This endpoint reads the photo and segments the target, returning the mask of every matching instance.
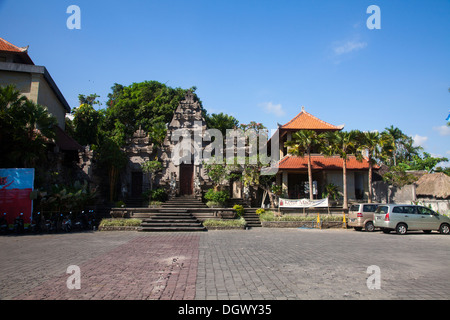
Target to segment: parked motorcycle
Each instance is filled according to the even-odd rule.
[[[49,233],[57,232],[57,219],[55,215],[52,215],[50,218],[45,221],[46,232],[47,231]]]
[[[3,234],[7,234],[9,231],[9,227],[6,218],[6,213],[7,215],[6,211],[0,218],[0,233]]]
[[[74,218],[73,223],[73,229],[75,230],[82,231],[84,228],[82,219],[81,215],[78,215]]]
[[[24,232],[24,221],[22,217],[23,216],[23,212],[22,214],[21,212],[19,216],[15,218],[14,223],[14,231],[16,234],[20,234]]]
[[[64,217],[62,213],[61,216],[62,220],[61,229],[65,232],[71,232],[72,230],[72,222],[69,215]]]
[[[99,222],[95,215],[94,210],[89,210],[88,218],[89,228],[90,229],[96,231],[98,229],[99,223]]]
[[[36,215],[33,215],[32,220],[30,226],[30,231],[33,233],[40,233],[41,231],[41,216],[40,212],[37,212]]]

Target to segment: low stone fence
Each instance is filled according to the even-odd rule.
[[[138,226],[99,226],[99,231],[138,231],[140,227]]]
[[[339,221],[324,221],[317,224],[317,221],[261,221],[262,227],[271,228],[317,228],[321,229],[336,228],[347,228],[347,225],[344,226],[343,222]]]
[[[245,228],[245,226],[206,226],[206,227],[208,231],[211,230],[244,230]]]

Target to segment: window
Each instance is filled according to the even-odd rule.
[[[398,206],[393,208],[392,212],[397,213],[412,214],[416,214],[417,212],[415,207],[413,206]]]
[[[377,210],[378,205],[364,205],[363,208],[363,212],[375,212],[376,208]]]
[[[404,207],[400,206],[396,206],[398,207],[394,207],[392,211],[394,213],[404,213]]]
[[[425,207],[417,207],[417,210],[419,214],[428,215],[434,215],[435,213],[434,211]]]
[[[352,205],[350,209],[350,211],[359,211],[359,205]]]
[[[386,214],[388,211],[388,207],[386,206],[380,206],[376,209],[376,213]]]
[[[417,212],[416,207],[412,206],[406,206],[404,210],[404,213],[411,214],[416,214]]]

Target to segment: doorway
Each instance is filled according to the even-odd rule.
[[[192,195],[193,193],[193,187],[194,165],[192,164],[181,164],[180,167],[180,195]]]
[[[134,197],[139,197],[141,196],[143,191],[142,189],[143,183],[143,173],[141,172],[132,172],[131,179],[131,196]]]
[[[241,199],[242,197],[242,181],[240,180],[233,180],[232,183],[232,198],[235,199]]]

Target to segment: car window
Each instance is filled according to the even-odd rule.
[[[359,209],[359,205],[352,205],[350,209],[350,211],[358,211]]]
[[[393,208],[392,212],[395,213],[404,213],[404,207],[402,206],[397,206]]]
[[[433,210],[423,207],[417,207],[418,213],[421,214],[427,215],[431,215],[435,214]]]
[[[364,205],[363,208],[363,212],[375,212],[376,208],[377,210],[378,205]]]
[[[412,214],[416,214],[417,213],[416,208],[417,207],[411,206],[407,206],[405,207],[404,208],[404,213]]]
[[[375,212],[377,213],[386,214],[388,211],[388,206],[379,206],[376,210]]]

